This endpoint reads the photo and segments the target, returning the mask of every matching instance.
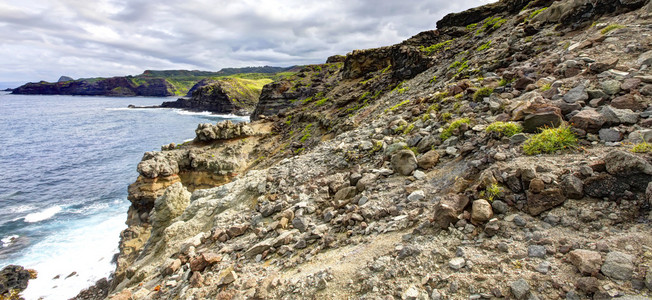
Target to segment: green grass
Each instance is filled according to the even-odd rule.
[[[492,202],[503,193],[503,188],[501,187],[496,183],[492,183],[491,185],[486,187],[485,191],[483,196],[486,197],[489,202]]]
[[[393,111],[404,105],[409,103],[411,101],[408,99],[406,100],[405,100],[393,106],[386,110],[387,111]]]
[[[608,33],[616,29],[625,28],[625,26],[618,24],[611,24],[607,26],[600,31],[603,35]]]
[[[497,133],[499,136],[510,137],[518,133],[522,132],[522,128],[519,124],[512,122],[502,122],[498,121],[492,123],[486,128],[486,132],[491,133]]]
[[[449,67],[449,69],[456,69],[458,74],[459,73],[460,73],[468,68],[468,61],[467,59],[463,59],[465,60],[457,61],[453,62]]]
[[[499,82],[499,86],[506,86],[508,84],[513,83],[516,79],[514,78],[510,80],[507,80],[503,78],[501,78],[501,80]]]
[[[532,19],[542,12],[549,8],[547,7],[546,7],[536,10],[529,15],[524,21],[526,21]]]
[[[432,45],[428,47],[420,46],[419,49],[420,50],[424,52],[429,56],[436,53],[440,51],[453,42],[453,40],[448,40],[446,41]]]
[[[397,92],[398,94],[402,94],[409,90],[409,87],[403,87],[403,86],[405,82],[404,81],[400,83],[391,91],[393,92]]]
[[[479,89],[473,94],[473,100],[474,102],[478,102],[482,101],[484,97],[486,97],[490,96],[493,92],[493,88],[488,87],[484,87]]]
[[[540,89],[542,91],[546,91],[551,89],[551,84],[549,83],[547,83],[543,85]]]
[[[476,51],[480,52],[481,51],[485,50],[489,48],[492,42],[490,41],[489,41],[484,44],[483,44],[476,49]]]
[[[328,101],[328,98],[322,98],[322,99],[315,102],[315,106],[320,106],[324,104]]]
[[[463,124],[465,124],[469,125],[470,123],[470,119],[468,118],[462,118],[452,122],[452,123],[447,126],[441,134],[440,137],[443,142],[452,136],[454,130],[458,128]]]
[[[577,147],[577,139],[568,126],[563,126],[556,128],[549,128],[545,129],[540,133],[533,136],[524,142],[523,146],[523,150],[526,155],[534,155],[546,153],[554,153],[559,150],[569,149],[573,149]]]
[[[630,150],[631,152],[638,153],[648,153],[652,152],[652,145],[651,145],[645,141],[642,141],[642,142],[635,145]]]

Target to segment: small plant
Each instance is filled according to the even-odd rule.
[[[489,202],[492,202],[504,192],[503,188],[501,187],[496,183],[493,183],[489,186],[487,186],[484,192],[484,197],[486,197]]]
[[[502,137],[502,136],[506,137],[510,137],[518,133],[522,132],[522,128],[519,124],[511,122],[502,122],[498,121],[492,123],[486,128],[486,132],[491,133],[495,133]]]
[[[642,142],[635,145],[634,145],[630,151],[636,153],[648,153],[652,152],[652,145],[651,145],[644,140]]]
[[[322,99],[315,102],[315,106],[320,106],[324,104],[328,101],[328,98],[322,98]]]
[[[453,131],[459,128],[462,124],[466,124],[469,125],[470,123],[470,119],[466,118],[462,118],[454,121],[446,128],[444,130],[441,134],[440,136],[442,141],[444,141],[451,137],[453,135]]]
[[[375,141],[374,144],[373,149],[372,147],[371,152],[377,152],[381,150],[383,146],[383,142],[381,141]]]
[[[402,94],[409,90],[409,87],[403,87],[403,86],[405,82],[404,81],[400,83],[391,91],[393,92],[397,92],[398,94]]]
[[[291,122],[292,116],[290,116],[292,115],[288,116],[286,121],[285,122],[286,125],[289,126],[291,125],[292,121]]]
[[[546,91],[551,89],[551,84],[549,83],[547,83],[543,85],[540,89],[542,91]]]
[[[405,135],[409,134],[414,128],[415,126],[414,124],[410,124],[403,130],[403,134]]]
[[[429,114],[429,113],[434,112],[438,112],[440,109],[440,105],[437,103],[430,105],[427,110],[426,112]]]
[[[443,42],[429,46],[429,47],[420,46],[419,49],[420,50],[424,52],[429,56],[436,53],[440,51],[445,47],[451,44],[453,40],[448,40]]]
[[[477,48],[476,51],[480,52],[481,51],[485,50],[489,48],[492,42],[490,41],[488,41]]]
[[[445,112],[440,115],[440,120],[445,122],[451,119],[452,118],[452,114],[449,112]]]
[[[380,72],[383,74],[387,72],[391,69],[392,65],[391,64],[389,65],[384,69]]]
[[[577,144],[577,139],[568,126],[563,126],[556,128],[549,128],[545,129],[540,133],[533,136],[524,142],[523,146],[523,150],[526,155],[535,155],[545,153],[553,153],[560,150],[571,148],[576,148]]]
[[[475,23],[471,23],[473,24],[468,24],[466,27],[466,29],[470,31],[474,30],[477,26],[479,24]]]
[[[625,28],[625,26],[618,24],[611,24],[607,26],[600,31],[603,35],[608,33],[616,29]]]
[[[530,20],[537,16],[539,14],[549,8],[547,7],[546,7],[536,10],[529,15],[524,21]]]
[[[437,76],[435,75],[430,81],[429,79],[429,83],[433,83],[433,84],[437,82]]]
[[[405,100],[395,105],[388,109],[389,111],[393,111],[406,104],[410,102],[410,100],[408,99],[406,100]]]
[[[504,78],[502,78],[499,82],[499,86],[505,86],[512,83],[516,80],[515,78],[508,80],[507,80]]]
[[[473,94],[473,101],[475,102],[479,102],[483,100],[483,98],[490,96],[493,92],[493,88],[488,87],[484,87],[479,89]]]

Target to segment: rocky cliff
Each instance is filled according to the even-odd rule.
[[[12,94],[30,94],[53,95],[73,95],[96,96],[157,96],[162,97],[175,95],[175,88],[168,82],[164,79],[158,78],[154,78],[143,80],[138,84],[126,77],[111,77],[113,78],[89,79],[84,79],[69,81],[61,81],[53,83],[43,81],[36,83],[29,83],[12,90]]]
[[[115,299],[187,298],[204,299],[376,299],[612,299],[637,299],[652,295],[652,230],[650,226],[652,198],[652,73],[651,5],[649,1],[527,1],[507,0],[444,17],[437,30],[421,33],[398,45],[354,52],[321,65],[308,66],[296,76],[266,85],[250,124],[202,124],[196,129],[197,139],[185,145],[167,145],[159,152],[146,153],[138,167],[139,179],[130,188],[129,228],[123,232],[117,269],[108,297]]]
[[[272,80],[252,80],[236,78],[225,78],[223,79],[206,79],[202,80],[196,84],[189,90],[190,98],[182,98],[175,101],[163,102],[160,107],[171,108],[177,108],[192,111],[207,111],[220,114],[227,114],[248,115],[254,110],[261,92],[262,85]]]

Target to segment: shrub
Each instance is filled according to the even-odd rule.
[[[502,122],[498,121],[492,123],[486,128],[486,132],[491,133],[496,133],[500,136],[510,137],[518,133],[522,132],[522,128],[519,124],[511,122]]]
[[[540,133],[533,136],[524,142],[523,146],[523,150],[526,155],[533,155],[545,153],[553,153],[559,150],[570,148],[575,148],[577,145],[577,139],[568,126],[563,126],[556,128],[549,128],[545,129]]]
[[[492,202],[503,193],[503,188],[501,187],[496,183],[493,183],[489,186],[487,186],[484,192],[484,197],[486,197],[489,202]]]
[[[515,78],[508,80],[504,79],[506,78],[502,78],[499,82],[499,86],[507,86],[505,85],[513,83],[516,79],[517,78]]]
[[[476,102],[482,101],[484,97],[486,97],[490,96],[493,92],[493,88],[488,87],[484,87],[477,90],[473,95],[473,101]]]
[[[602,35],[603,34],[607,34],[607,33],[616,29],[625,28],[625,26],[618,24],[611,24],[601,30]]]
[[[470,124],[470,119],[466,118],[462,118],[454,121],[446,128],[444,130],[441,134],[440,136],[442,141],[444,141],[452,136],[454,130],[458,128],[463,124]]]
[[[634,145],[633,148],[629,151],[636,153],[647,153],[652,152],[652,145],[651,145],[645,141],[642,141],[644,142]]]
[[[543,85],[540,89],[542,91],[546,91],[551,89],[551,84],[549,83],[547,83]]]

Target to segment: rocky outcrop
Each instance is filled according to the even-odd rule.
[[[192,111],[207,111],[219,114],[225,114],[248,115],[253,111],[260,95],[260,90],[255,88],[251,88],[244,82],[242,82],[238,79],[226,79],[220,80],[208,79],[204,79],[193,86],[189,91],[190,99],[181,98],[175,101],[163,102],[160,107],[169,108],[177,108]]]
[[[55,95],[73,95],[96,96],[171,96],[175,94],[175,90],[173,86],[164,79],[157,78],[144,80],[142,84],[138,85],[128,78],[124,77],[113,77],[104,79],[84,79],[69,81],[63,81],[52,83],[42,81],[37,83],[28,83],[13,90],[12,94],[32,94]]]
[[[37,273],[35,270],[27,269],[21,266],[15,265],[7,265],[0,272],[0,299],[20,299],[20,293],[26,289],[30,279],[36,279]]]

